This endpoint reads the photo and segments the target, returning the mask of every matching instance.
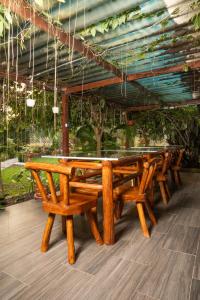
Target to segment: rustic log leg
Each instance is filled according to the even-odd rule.
[[[63,234],[66,234],[66,216],[61,216],[62,220],[62,230]]]
[[[177,173],[178,177],[179,185],[182,185],[182,181],[180,176],[180,172],[178,170]]]
[[[148,198],[152,207],[154,206],[154,182],[152,179],[152,182],[150,184],[149,197]]]
[[[114,211],[113,194],[112,173],[112,163],[109,161],[105,161],[103,162],[102,171],[102,175],[103,195],[103,218],[104,238],[104,243],[109,245],[114,243]]]
[[[95,218],[93,214],[92,210],[88,210],[86,213],[90,227],[92,233],[97,243],[97,244],[102,245],[103,243],[103,241],[99,232]]]
[[[168,199],[168,201],[171,197],[171,195],[168,184],[169,183],[165,182],[165,189],[167,193]]]
[[[124,205],[124,202],[122,200],[118,200],[117,202],[116,200],[115,215],[116,220],[120,219],[121,217]]]
[[[171,169],[170,169],[171,179],[174,185],[175,182],[175,180],[174,171]]]
[[[145,205],[150,219],[152,224],[155,225],[157,224],[157,222],[154,214],[152,209],[151,208],[151,207],[148,202],[149,201],[145,201]]]
[[[94,207],[90,210],[92,210],[92,213],[95,219],[96,224],[98,224],[98,218],[97,211],[97,207]]]
[[[146,221],[143,208],[143,204],[141,203],[136,203],[136,205],[139,217],[140,222],[144,236],[149,238],[150,237],[148,229],[146,222]]]
[[[41,247],[41,251],[44,252],[46,252],[48,250],[50,237],[54,221],[55,217],[55,215],[51,213],[49,213],[47,221],[43,235]]]
[[[67,236],[68,250],[68,260],[69,264],[74,264],[75,262],[75,254],[74,241],[73,224],[73,216],[67,216],[66,225]]]
[[[178,173],[176,170],[174,173],[176,186],[180,187],[179,186],[180,184],[179,181]]]
[[[168,201],[167,202],[167,197],[166,192],[164,187],[164,183],[163,182],[159,182],[160,190],[162,198],[164,204],[167,205]]]

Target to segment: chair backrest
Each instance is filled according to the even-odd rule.
[[[183,155],[185,151],[185,149],[181,149],[178,151],[178,155],[176,160],[175,163],[176,166],[179,167],[181,166],[182,158],[183,160]]]
[[[166,152],[164,155],[163,163],[162,165],[162,169],[161,171],[162,175],[165,175],[167,172],[171,164],[172,157],[172,153],[170,152]]]
[[[157,164],[159,160],[158,158],[154,158],[147,162],[144,162],[143,167],[143,172],[142,177],[139,188],[139,193],[141,194],[145,193],[148,188],[150,185],[153,179],[153,177],[155,173],[157,166]]]
[[[42,200],[48,202],[52,202],[56,204],[61,201],[62,201],[64,205],[69,205],[69,175],[71,175],[72,169],[72,167],[60,165],[60,164],[54,165],[56,164],[40,163],[32,162],[28,162],[26,163],[25,164],[25,168],[31,170],[32,175],[35,180],[42,197]],[[53,178],[53,174],[58,174],[59,176],[59,181],[60,193],[58,197],[56,190],[55,179]],[[46,177],[44,178],[47,179],[49,190],[50,193],[47,193],[42,177]]]

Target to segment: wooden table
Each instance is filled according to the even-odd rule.
[[[68,156],[42,156],[48,158],[55,158],[67,160],[67,163],[76,168],[85,169],[101,170],[102,174],[102,184],[94,184],[94,185],[86,183],[73,182],[72,181],[70,185],[74,187],[81,187],[97,189],[102,191],[103,201],[103,233],[104,243],[108,245],[114,244],[115,240],[114,225],[114,213],[113,190],[113,170],[120,167],[124,166],[128,166],[138,161],[144,155],[151,157],[160,153],[163,153],[163,150],[151,149],[141,149],[136,148],[135,151],[133,149],[126,151],[105,151],[101,157],[96,157],[94,152],[89,153],[86,155],[74,153],[74,155]],[[127,181],[131,179],[131,175],[127,177]],[[120,185],[120,181],[116,184]]]

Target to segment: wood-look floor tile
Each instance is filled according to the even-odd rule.
[[[103,269],[89,282],[90,287],[87,287],[86,291],[82,299],[96,299],[94,300],[103,299],[122,299],[126,300],[131,299],[135,293],[137,287],[145,273],[146,266],[143,266],[136,263],[124,260],[117,260],[117,258],[112,257],[109,262],[105,264]],[[111,269],[110,264],[112,267]]]
[[[198,242],[200,233],[200,229],[198,228],[191,227],[175,224],[170,231],[165,237],[163,240],[163,247],[166,248],[173,250],[179,251],[195,255],[197,251]]]
[[[196,256],[195,260],[195,264],[193,278],[200,280],[200,238],[199,240],[198,247]]]
[[[161,299],[163,300],[168,299],[172,299],[174,300],[179,299],[184,300],[188,300],[191,285],[193,268],[194,262],[194,256],[183,253],[167,250],[163,250],[156,259],[155,259],[151,267],[145,270],[145,274],[138,288],[138,292],[140,292],[151,297]]]
[[[118,241],[115,245],[107,247],[107,250],[110,254],[127,260],[134,261],[140,264],[151,264],[154,259],[158,254],[161,250],[163,235],[159,233],[155,233],[149,238],[144,237],[141,231],[142,230],[137,230],[133,232],[133,237],[132,241],[126,241],[122,240]]]
[[[17,293],[15,295],[12,299],[15,300],[27,300],[50,299],[41,297],[50,290],[55,282],[59,282],[63,277],[70,273],[69,269],[62,265],[58,265],[54,264],[53,268],[52,266],[47,268],[43,268],[43,265],[41,265],[41,269],[37,269],[37,274],[32,274],[33,278],[29,280],[30,285],[27,286]],[[42,270],[45,269],[44,271]]]
[[[136,292],[135,295],[132,295],[134,296],[129,299],[133,300],[160,300],[155,298],[154,298],[144,295],[140,293]]]
[[[185,208],[181,208],[177,216],[176,220],[176,224],[185,225],[193,227],[200,227],[200,210],[198,209],[191,208],[187,208],[183,207]]]
[[[87,299],[95,299],[160,300],[189,300],[189,291],[191,290],[191,300],[199,297],[198,287],[200,278],[200,250],[197,246],[199,231],[199,197],[200,189],[199,185],[200,175],[182,174],[184,183],[182,187],[174,192],[168,206],[164,206],[160,199],[160,194],[155,194],[159,200],[154,209],[158,212],[158,225],[153,228],[150,240],[143,237],[136,211],[132,203],[125,206],[122,217],[115,225],[116,239],[116,244],[112,246],[98,246],[91,235],[86,218],[79,216],[75,217],[75,234],[76,264],[70,267],[67,262],[67,245],[65,236],[61,232],[61,217],[56,217],[52,234],[49,251],[45,253],[40,252],[40,244],[47,216],[42,210],[41,202],[33,201],[25,202],[8,208],[0,214],[0,225],[3,229],[0,233],[0,269],[4,272],[0,276],[0,299],[4,300],[11,299],[15,300],[62,299],[78,300]],[[102,228],[101,201],[99,201],[99,220]],[[192,273],[194,280],[192,285]],[[193,253],[190,255],[183,252]],[[1,296],[6,294],[6,298]]]
[[[190,296],[190,300],[200,300],[200,280],[197,280],[193,279],[192,282],[192,284]]]
[[[29,253],[11,264],[4,269],[4,272],[14,277],[27,284],[31,283],[34,278],[34,274],[41,273],[44,271],[40,270],[42,268],[50,268],[52,264],[55,265],[55,263],[51,262],[51,260],[46,257],[45,254],[41,253]]]
[[[165,234],[166,233],[170,230],[174,223],[177,215],[169,213],[157,212],[156,215],[157,223],[158,221],[157,225],[152,228],[153,233],[154,231]]]
[[[90,280],[93,276],[77,270],[72,270],[69,272],[67,272],[57,280],[52,281],[51,285],[45,293],[44,293],[40,299],[53,299],[51,300],[60,299],[72,299],[76,294],[78,298],[81,299],[83,298],[79,292],[80,288],[85,287]]]
[[[9,299],[20,291],[25,287],[25,285],[16,279],[3,272],[1,272],[0,275],[0,299],[4,300]]]

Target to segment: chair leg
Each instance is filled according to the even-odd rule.
[[[92,213],[95,219],[96,224],[98,224],[98,218],[97,211],[97,207],[94,207],[90,210],[92,210]]]
[[[181,172],[177,171],[179,183],[179,185],[182,185],[181,176],[180,178],[180,173]]]
[[[157,224],[157,222],[154,214],[152,209],[151,208],[151,207],[146,199],[145,204],[145,206],[147,210],[148,214],[152,224],[155,225]]]
[[[168,184],[169,183],[165,182],[165,189],[167,193],[168,199],[168,201],[171,197],[171,195]]]
[[[161,181],[160,183],[159,181],[160,190],[162,198],[164,204],[167,205],[168,203],[166,192],[164,187],[164,183]]]
[[[115,212],[115,216],[116,220],[117,220],[121,218],[124,205],[124,202],[121,200],[116,202]]]
[[[50,237],[54,221],[55,217],[55,214],[49,213],[47,221],[43,235],[41,247],[41,252],[46,252],[48,250]]]
[[[62,230],[63,234],[67,235],[66,234],[66,216],[61,216],[62,220]]]
[[[154,188],[155,184],[153,180],[152,181],[150,185],[149,196],[148,198],[152,207],[154,206]]]
[[[146,222],[145,216],[144,213],[143,204],[141,203],[136,203],[136,205],[138,212],[139,218],[141,225],[143,233],[145,237],[150,237],[148,229]]]
[[[92,212],[92,210],[88,210],[86,213],[90,227],[92,233],[97,243],[97,244],[102,245],[103,243],[103,241],[99,232],[95,218],[95,217]]]
[[[171,180],[173,183],[174,185],[175,181],[174,171],[171,169],[170,168]]]
[[[176,186],[179,186],[180,184],[178,174],[177,170],[176,172],[175,170],[174,174]]]
[[[68,260],[69,264],[74,264],[75,262],[75,254],[74,241],[73,224],[73,216],[67,216],[66,219],[66,227],[67,235],[68,251]]]

